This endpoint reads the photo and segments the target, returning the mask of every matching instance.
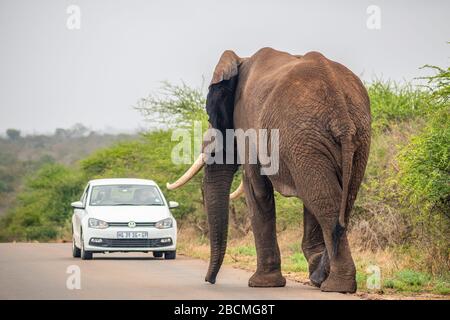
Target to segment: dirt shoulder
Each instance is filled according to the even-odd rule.
[[[450,284],[444,279],[434,278],[430,275],[412,270],[406,258],[394,257],[394,252],[364,252],[354,249],[353,254],[357,268],[358,291],[354,294],[362,299],[377,300],[450,300],[450,294],[446,293],[447,288]],[[299,237],[294,231],[279,233],[278,240],[282,257],[282,271],[284,276],[289,279],[304,284],[309,284],[307,263],[299,247]],[[240,239],[231,239],[228,243],[227,252],[224,259],[224,264],[237,268],[253,272],[256,270],[256,251],[254,247],[251,231],[247,236]],[[208,239],[204,237],[199,237],[195,231],[185,229],[179,232],[178,243],[178,253],[208,261],[210,252]],[[367,266],[379,266],[381,273],[381,290],[371,290],[367,288],[367,280],[371,275]],[[441,289],[445,294],[435,293]]]

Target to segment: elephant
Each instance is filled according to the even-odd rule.
[[[309,52],[303,55],[295,55],[269,48],[262,48],[250,57],[242,58],[230,50],[224,52],[215,68],[206,99],[206,108],[211,128],[224,132],[230,129],[279,129],[279,170],[273,175],[261,175],[261,163],[242,163],[242,184],[232,196],[244,192],[255,240],[257,255],[256,271],[247,282],[250,287],[285,287],[286,281],[281,272],[281,262],[276,230],[276,215],[274,190],[287,197],[298,197],[303,202],[303,235],[301,247],[308,263],[310,283],[326,292],[354,293],[356,289],[356,269],[351,253],[347,236],[349,217],[365,172],[370,147],[371,125],[370,101],[366,90],[360,79],[343,65],[327,58],[319,52]],[[204,167],[203,187],[205,207],[208,219],[211,252],[209,266],[205,281],[214,284],[226,252],[228,225],[229,196],[233,178],[239,167],[239,163],[205,163],[206,156],[204,151],[188,171],[175,182],[166,186],[171,190],[182,186]]]

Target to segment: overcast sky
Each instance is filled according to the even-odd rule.
[[[367,1],[363,0],[343,1],[268,1],[220,0],[185,1],[165,0],[0,0],[0,133],[9,128],[18,128],[26,132],[51,132],[58,127],[67,127],[79,122],[99,131],[111,128],[127,131],[143,126],[142,117],[131,107],[138,99],[158,90],[162,79],[177,83],[182,80],[190,85],[200,86],[204,76],[208,83],[214,67],[222,51],[232,48],[239,56],[247,56],[266,46],[298,54],[313,50],[320,51],[328,57],[344,64],[368,82],[376,76],[399,81],[412,79],[423,74],[418,68],[426,63],[448,67],[450,52],[450,18],[450,1]],[[78,5],[81,11],[80,29],[69,30],[66,25],[69,15],[66,11],[69,5]],[[381,29],[369,29],[366,22],[370,15],[366,11],[369,5],[377,5],[381,11]]]

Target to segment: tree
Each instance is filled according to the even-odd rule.
[[[57,128],[55,131],[54,135],[58,138],[63,138],[61,139],[67,138],[69,134],[68,133],[66,129],[61,128]]]
[[[16,129],[7,129],[6,131],[7,137],[11,140],[17,140],[21,135],[21,131]]]
[[[159,125],[163,127],[187,127],[191,126],[193,121],[201,121],[206,123],[207,117],[205,110],[205,106],[206,100],[202,91],[200,88],[192,88],[183,83],[180,85],[174,85],[168,82],[162,82],[162,86],[159,95],[150,94],[148,97],[140,99],[134,107],[137,110],[143,115],[145,119],[153,124]]]
[[[76,138],[80,138],[88,135],[90,131],[87,127],[80,123],[77,123],[74,125],[69,129],[70,133],[70,137]]]

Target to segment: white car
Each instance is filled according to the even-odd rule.
[[[177,224],[169,209],[178,207],[178,203],[173,201],[167,202],[157,184],[151,180],[135,179],[99,179],[90,181],[87,185],[80,200],[71,204],[74,209],[72,220],[73,243],[72,245],[73,257],[80,257],[84,260],[92,259],[94,253],[117,252],[153,252],[154,257],[163,257],[167,259],[176,259]]]

